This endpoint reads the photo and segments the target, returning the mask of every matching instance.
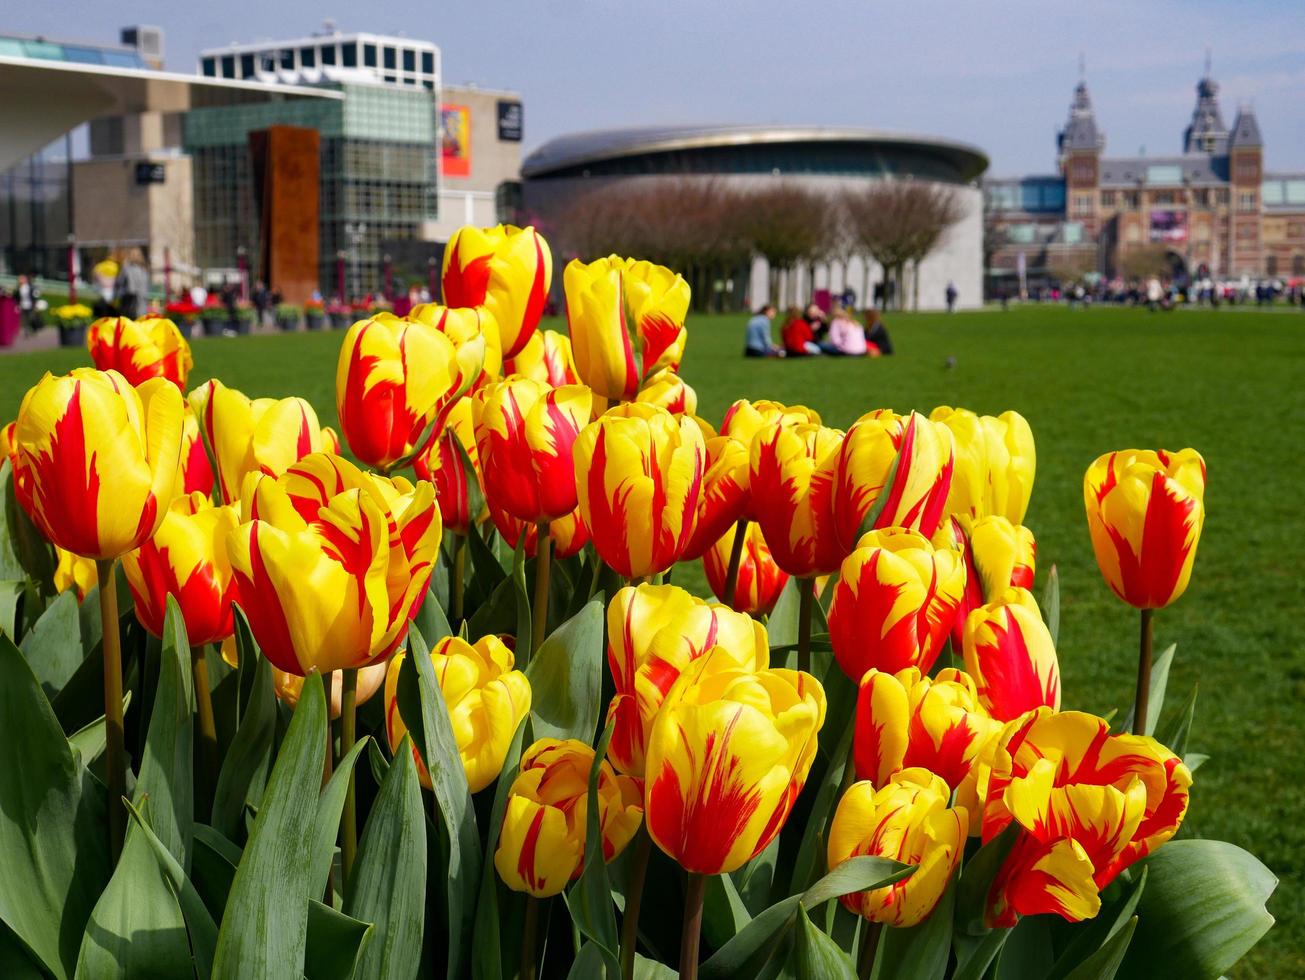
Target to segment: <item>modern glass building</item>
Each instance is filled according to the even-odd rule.
[[[193,160],[196,261],[203,267],[228,266],[241,247],[249,254],[252,267],[258,267],[258,220],[248,134],[272,126],[298,126],[318,130],[320,137],[320,281],[324,294],[333,293],[338,260],[345,258],[350,292],[375,290],[381,285],[384,257],[391,243],[419,239],[423,223],[435,219],[437,207],[437,166],[435,152],[435,107],[432,93],[424,88],[342,84],[343,101],[257,104],[194,109],[185,115],[184,148]]]
[[[327,32],[296,40],[252,43],[205,50],[200,55],[200,73],[207,77],[276,82],[291,74],[302,82],[315,73],[330,73],[335,70],[363,72],[384,83],[438,91],[440,78],[439,49],[433,44],[413,39],[360,33],[342,34],[329,25]]]

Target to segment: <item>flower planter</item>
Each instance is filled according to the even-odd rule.
[[[320,314],[305,314],[305,321],[307,329],[311,331],[322,330],[325,318]]]
[[[61,327],[59,329],[61,347],[81,347],[85,346],[86,326],[84,325]]]
[[[284,332],[293,332],[297,330],[299,324],[297,319],[293,318],[288,318],[278,317],[277,322],[278,328]]]
[[[251,332],[253,321],[247,318],[239,318],[231,322],[227,325],[239,335],[247,335]]]
[[[333,329],[348,329],[352,322],[351,313],[344,311],[338,311],[331,314],[331,321]]]
[[[226,321],[215,319],[207,318],[202,321],[204,336],[211,337],[222,336],[224,329],[229,325]]]

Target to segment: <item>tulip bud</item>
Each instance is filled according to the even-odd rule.
[[[914,927],[933,913],[962,858],[969,817],[964,807],[948,807],[949,789],[941,778],[923,769],[910,768],[899,771],[878,789],[869,781],[854,783],[840,799],[829,832],[828,865],[831,870],[855,856],[872,855],[915,866],[915,873],[900,883],[868,891],[851,893],[840,898],[845,907],[868,920],[899,928]]]
[[[682,358],[687,335],[684,326],[690,300],[690,288],[683,278],[666,268],[647,262],[610,256],[585,264],[573,259],[564,272],[568,325],[576,367],[581,380],[601,396],[616,401],[633,401],[644,381],[664,369],[677,369]]]
[[[499,333],[501,357],[514,358],[525,346],[543,314],[552,281],[552,256],[546,241],[533,227],[520,228],[510,225],[499,225],[491,228],[464,226],[455,232],[445,247],[442,276],[443,300],[450,307],[485,307],[493,317]]]
[[[101,560],[116,558],[146,542],[163,520],[176,479],[183,424],[183,400],[174,384],[156,377],[133,389],[119,373],[79,368],[60,378],[47,373],[24,397],[15,426],[15,493],[21,504],[48,541],[83,557]]]
[[[372,698],[386,681],[387,663],[378,663],[360,669],[357,673],[355,692],[355,705],[360,706]],[[271,672],[275,696],[292,712],[298,704],[305,677],[273,668]],[[325,678],[328,688],[329,716],[331,720],[338,720],[342,714],[343,694],[343,671],[333,671]]]
[[[592,398],[587,388],[576,384],[553,389],[542,383],[519,377],[485,386],[471,397],[473,424],[484,481],[484,491],[489,504],[523,521],[538,522],[560,518],[574,511],[578,503],[573,448],[580,431],[589,422]]]
[[[478,792],[497,780],[518,726],[530,711],[531,688],[523,672],[514,669],[514,653],[497,637],[489,634],[472,644],[459,637],[445,637],[436,643],[429,656],[452,722],[458,751],[471,792]],[[408,730],[400,714],[397,703],[399,674],[407,654],[400,652],[391,659],[385,678],[385,706],[386,732],[392,753],[397,750]],[[421,784],[431,789],[430,775],[413,746]]]
[[[636,397],[637,402],[661,406],[676,415],[694,415],[697,410],[698,400],[696,392],[679,377],[673,370],[666,369],[659,372],[647,381]]]
[[[240,523],[237,507],[216,507],[199,491],[174,499],[155,535],[135,551],[123,556],[123,567],[134,601],[137,618],[152,635],[162,637],[168,596],[176,597],[191,645],[198,646],[219,641],[232,634],[235,583],[227,551],[227,539]]]
[[[1032,589],[1034,582],[1036,551],[1036,542],[1031,531],[1022,525],[1014,525],[1005,517],[993,515],[975,521],[969,533],[969,540],[976,569],[982,581],[983,595],[996,596],[1009,587]]]
[[[962,556],[949,548],[937,548],[921,534],[900,527],[868,532],[854,552],[842,563],[840,577],[834,589],[829,616],[830,637],[839,666],[856,682],[870,668],[893,674],[911,666],[929,672],[953,623],[965,586],[965,568]]]
[[[579,379],[575,369],[570,338],[565,334],[550,330],[533,332],[524,348],[504,365],[504,376],[519,375],[557,387],[578,383]]]
[[[790,576],[805,577],[832,572],[837,569],[848,552],[840,547],[835,529],[831,495],[835,467],[844,433],[809,422],[791,426],[774,423],[754,436],[750,450],[749,483],[752,513],[760,526],[777,565]]]
[[[573,446],[580,517],[590,531],[599,556],[619,574],[628,578],[644,577],[667,570],[682,557],[695,527],[705,459],[705,447],[701,430],[691,418],[673,416],[662,408],[637,403],[615,407],[583,429]]]
[[[165,317],[151,316],[135,320],[125,317],[103,317],[92,323],[87,333],[87,346],[96,368],[102,371],[116,370],[134,387],[152,378],[162,378],[171,382],[180,390],[184,391],[187,378],[194,362],[188,342],[174,323]]]
[[[578,553],[591,540],[589,531],[580,518],[578,509],[548,522],[548,536],[552,544],[552,557],[558,559],[568,558]],[[538,544],[538,526],[535,522],[523,521],[489,504],[487,509],[492,523],[509,548],[515,551],[523,535],[525,536],[524,553],[527,558],[536,557]]]
[[[415,306],[408,315],[407,319],[428,324],[447,337],[459,351],[473,341],[483,338],[484,350],[480,380],[485,381],[498,380],[503,374],[503,358],[500,335],[493,314],[485,307],[479,306],[467,308],[443,306],[435,303],[426,303]]]
[[[1026,589],[1008,588],[971,613],[965,624],[963,646],[966,671],[975,679],[980,699],[996,719],[1004,721],[1012,720],[1025,712],[1044,705],[1059,710],[1061,696],[1058,660],[1051,637],[1032,596]]]
[[[748,670],[739,668],[731,654],[716,647],[685,667],[656,716],[648,742],[646,769],[646,820],[651,838],[665,853],[691,873],[718,874],[736,870],[767,847],[783,827],[804,784],[817,751],[817,735],[824,721],[826,704],[823,689],[815,678],[803,672],[779,669]]]
[[[582,872],[587,829],[588,781],[595,757],[592,749],[580,741],[545,738],[533,743],[522,756],[520,770],[510,789],[493,864],[507,887],[541,898],[557,895]],[[639,828],[642,817],[642,785],[638,779],[616,774],[605,760],[601,763],[598,784],[599,822],[605,860],[610,861],[621,853]]]
[[[56,546],[57,563],[53,575],[53,583],[57,592],[62,593],[71,589],[75,590],[78,603],[82,602],[90,590],[98,584],[98,572],[94,561],[74,554]]]
[[[953,463],[952,436],[944,426],[931,422],[916,412],[904,417],[885,409],[863,415],[848,431],[840,449],[832,497],[835,523],[842,547],[850,552],[862,530],[861,526],[877,503],[882,505],[873,527],[905,527],[931,537],[940,523],[951,482]]]
[[[714,648],[721,659],[731,659],[740,669],[754,671],[768,667],[769,653],[765,628],[759,623],[724,606],[699,599],[677,586],[642,585],[622,588],[608,605],[608,663],[617,693],[609,706],[608,717],[615,725],[608,755],[619,770],[632,775],[643,776],[648,737],[663,700],[680,673],[692,662]]]
[[[997,740],[985,798],[983,841],[997,837],[1013,820],[1023,829],[991,886],[986,921],[994,927],[1012,927],[1020,915],[1054,913],[1071,922],[1093,917],[1100,909],[1100,892],[1126,868],[1157,849],[1178,831],[1187,809],[1192,774],[1177,756],[1152,738],[1127,734],[1111,735],[1106,721],[1088,714],[1042,707],[1008,724]]]
[[[1140,609],[1162,608],[1178,599],[1187,588],[1204,518],[1205,462],[1196,450],[1186,449],[1178,452],[1129,450],[1102,455],[1088,469],[1084,483],[1084,497],[1092,543],[1099,567],[1112,591],[1127,603]]]
[[[739,565],[732,607],[737,611],[760,616],[769,615],[790,577],[776,565],[758,525],[749,522]],[[737,528],[731,527],[709,548],[703,558],[704,571],[709,585],[716,597],[724,601],[729,565]]]
[[[947,427],[954,437],[955,463],[951,487],[946,504],[946,513],[975,520],[990,515],[1005,517],[1011,524],[1018,525],[1023,521],[1032,491],[1036,469],[1036,454],[1033,436],[1027,421],[1015,411],[1007,411],[996,417],[977,415],[969,410],[940,406],[930,413],[929,419]]]

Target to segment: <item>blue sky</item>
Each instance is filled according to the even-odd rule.
[[[1253,103],[1266,140],[1268,169],[1305,171],[1305,0],[1089,0],[913,0],[676,0],[636,3],[625,0],[482,0],[460,3],[402,0],[369,5],[302,0],[220,0],[202,5],[159,0],[127,0],[115,5],[79,0],[57,0],[48,4],[8,5],[0,30],[86,40],[116,40],[118,27],[130,22],[164,27],[168,68],[193,72],[199,49],[235,41],[303,36],[332,16],[342,29],[395,33],[432,40],[443,48],[445,80],[519,89],[525,101],[526,149],[562,132],[611,126],[692,122],[825,123],[911,131],[971,141],[989,153],[997,176],[1051,170],[1055,130],[1064,121],[1081,51],[1108,154],[1178,153],[1208,45],[1228,124],[1240,102]]]

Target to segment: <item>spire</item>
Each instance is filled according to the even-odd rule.
[[[1075,87],[1067,121],[1065,126],[1058,135],[1058,147],[1062,156],[1073,151],[1098,151],[1104,146],[1104,135],[1100,133],[1097,127],[1090,97],[1084,76],[1085,70],[1082,55],[1080,55],[1080,79]]]
[[[1253,108],[1250,104],[1246,103],[1239,106],[1233,125],[1231,137],[1229,143],[1230,149],[1247,148],[1262,148],[1264,143]]]
[[[1197,102],[1188,126],[1184,132],[1184,153],[1224,154],[1228,148],[1228,131],[1223,121],[1218,100],[1218,85],[1211,76],[1212,55],[1208,46],[1205,55],[1204,74],[1197,84]]]

